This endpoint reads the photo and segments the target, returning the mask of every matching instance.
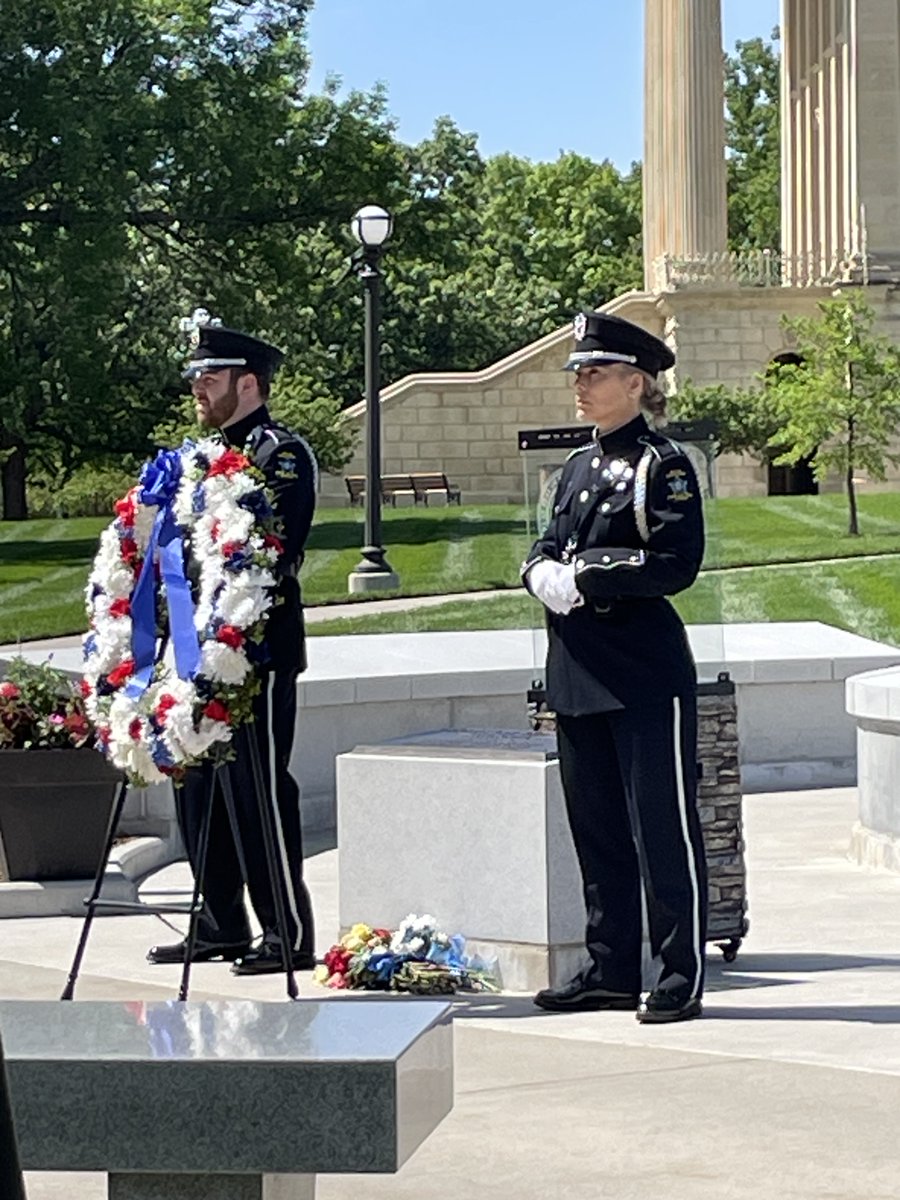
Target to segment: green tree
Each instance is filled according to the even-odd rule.
[[[344,229],[348,215],[372,193],[391,201],[403,193],[403,158],[384,110],[384,96],[306,96],[305,0],[176,0],[166,6],[152,0],[3,0],[0,27],[0,348],[0,450],[5,518],[24,518],[29,457],[66,470],[92,455],[141,450],[164,405],[176,397],[177,318],[200,303],[285,345],[310,379],[327,366],[339,380],[344,361],[331,362],[337,322],[328,322],[346,273]],[[310,328],[321,320],[327,341],[318,341]]]
[[[859,534],[855,475],[860,468],[879,481],[885,479],[887,463],[900,463],[900,454],[892,448],[900,423],[900,349],[888,339],[874,332],[875,313],[861,292],[849,292],[819,304],[820,317],[784,319],[784,326],[794,337],[800,363],[783,366],[768,376],[765,387],[780,418],[780,427],[769,443],[780,452],[775,462],[792,464],[809,457],[817,479],[834,469],[842,475],[848,500],[848,530],[851,535]]]
[[[717,454],[727,453],[748,454],[759,459],[768,458],[767,445],[779,429],[780,419],[772,398],[764,387],[730,387],[722,383],[699,386],[688,380],[680,385],[677,395],[672,400],[672,415],[677,420],[692,420],[709,419],[717,424]]]
[[[734,54],[725,57],[726,136],[729,243],[733,249],[750,248],[780,250],[780,57],[777,47],[780,32],[775,28],[769,41],[759,38],[737,42]]]
[[[594,308],[641,283],[641,180],[637,165],[624,177],[609,161],[599,163],[569,152],[551,163],[536,163],[508,154],[489,159],[483,180],[481,203],[481,248],[466,274],[466,289],[480,297],[485,308],[485,319],[494,333],[495,352],[508,353],[556,327],[580,308]]]

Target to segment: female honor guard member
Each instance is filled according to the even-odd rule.
[[[566,985],[538,992],[534,1003],[553,1012],[631,1008],[642,1022],[676,1021],[701,1015],[707,900],[705,859],[696,802],[696,671],[682,623],[666,597],[688,588],[699,572],[704,542],[701,502],[695,472],[682,449],[647,424],[664,413],[665,400],[656,383],[657,373],[674,365],[674,355],[663,342],[632,323],[600,313],[582,313],[575,320],[576,343],[565,369],[574,372],[577,415],[595,426],[593,441],[572,453],[563,468],[552,519],[522,568],[523,583],[548,609],[547,701],[557,715],[558,749],[569,820],[582,875],[587,914],[586,942],[591,964]],[[642,884],[645,893],[652,950],[663,961],[656,987],[641,996]]]
[[[222,796],[217,793],[213,805],[205,877],[201,882],[205,905],[199,921],[193,961],[230,960],[234,974],[249,975],[281,971],[282,961],[273,894],[266,861],[258,803],[271,805],[276,845],[285,882],[286,914],[294,970],[315,967],[313,915],[304,876],[298,786],[288,770],[296,716],[296,678],[306,667],[303,617],[298,575],[315,507],[317,471],[314,455],[304,439],[272,419],[266,406],[271,381],[283,358],[281,351],[255,337],[228,329],[199,309],[197,339],[185,376],[190,380],[199,424],[248,456],[267,478],[284,549],[277,566],[278,584],[265,629],[266,661],[258,666],[262,686],[253,704],[253,720],[236,729],[230,771],[239,837],[236,841]],[[187,770],[182,786],[175,788],[177,818],[190,861],[196,871],[202,820],[213,765],[206,763]],[[187,945],[183,942],[152,947],[147,956],[152,963],[183,962]],[[250,899],[263,930],[262,944],[254,949],[244,903],[244,869]],[[264,779],[264,797],[256,796],[248,739],[256,738]]]

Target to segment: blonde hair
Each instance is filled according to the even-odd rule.
[[[659,429],[667,425],[667,397],[660,387],[656,378],[645,372],[641,372],[644,382],[643,391],[641,397],[641,407],[647,415],[653,428]]]
[[[658,429],[663,427],[668,423],[667,408],[667,397],[661,388],[655,376],[635,366],[622,364],[622,373],[636,374],[641,377],[643,386],[640,401],[641,408],[645,414],[651,427]]]

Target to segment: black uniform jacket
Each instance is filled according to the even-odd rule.
[[[544,534],[534,545],[521,571],[528,587],[527,569],[539,558],[575,563],[575,582],[585,602],[564,616],[547,612],[548,635],[547,688],[549,707],[565,715],[583,715],[628,707],[669,702],[673,696],[689,694],[696,686],[696,673],[683,624],[666,597],[681,591],[693,583],[702,561],[704,541],[701,499],[694,469],[681,447],[648,427],[642,416],[575,451],[564,464],[553,515]]]
[[[262,406],[241,421],[220,430],[228,444],[245,453],[265,475],[275,511],[278,535],[285,548],[277,563],[278,582],[275,602],[270,610],[266,625],[265,640],[269,656],[268,667],[280,671],[302,671],[306,669],[305,634],[298,572],[304,557],[304,548],[312,521],[316,502],[317,468],[312,450],[301,436],[273,420],[266,407]]]

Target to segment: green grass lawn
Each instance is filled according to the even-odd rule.
[[[898,585],[899,561],[892,558],[883,560],[750,568],[745,570],[703,574],[689,591],[675,598],[675,605],[687,623],[818,620],[877,640],[900,645],[900,589]],[[458,601],[431,608],[322,621],[309,625],[311,635],[437,631],[468,629],[525,628],[543,624],[543,608],[528,595],[521,592],[477,601]]]
[[[846,533],[846,504],[842,496],[727,499],[708,503],[708,568],[900,553],[900,492],[861,497],[862,537],[850,538]],[[390,563],[400,575],[403,595],[442,594],[518,586],[518,567],[531,542],[521,505],[385,510],[383,535]],[[897,564],[873,562],[704,576],[679,603],[689,620],[822,619],[880,637],[900,628],[892,603]],[[0,523],[0,643],[77,632],[84,627],[82,591],[104,518]],[[318,514],[302,576],[306,604],[347,603],[346,580],[359,559],[363,528],[360,510],[324,509]],[[352,631],[397,628],[486,628],[539,623],[540,614],[529,599],[521,594],[482,602],[449,605],[416,613],[353,618]],[[317,624],[315,632],[351,631],[349,622]]]

